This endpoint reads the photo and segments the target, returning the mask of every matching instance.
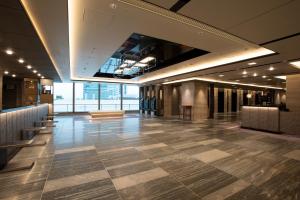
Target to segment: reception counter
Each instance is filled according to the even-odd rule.
[[[242,109],[241,126],[244,128],[249,128],[257,130],[261,130],[273,132],[280,132],[280,112],[278,107],[268,107],[248,106],[243,106]]]

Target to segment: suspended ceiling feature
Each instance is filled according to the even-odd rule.
[[[206,0],[202,1],[194,0],[189,1],[175,13],[169,10],[177,1],[168,0],[164,1],[147,0],[147,2],[132,0],[87,0],[52,0],[39,1],[31,0],[21,0],[29,5],[27,10],[33,17],[41,29],[46,39],[44,45],[48,47],[51,56],[64,76],[73,80],[106,81],[111,82],[144,83],[161,82],[179,78],[183,76],[190,77],[229,72],[240,74],[243,69],[249,67],[247,63],[253,60],[257,63],[255,70],[261,70],[274,63],[276,70],[265,73],[269,76],[281,75],[277,73],[291,74],[299,73],[298,69],[290,66],[289,61],[300,59],[296,54],[299,50],[299,40],[297,36],[299,29],[297,19],[299,19],[299,1],[284,0],[263,2],[256,0],[247,3],[236,0],[232,0],[221,2],[214,0]],[[110,78],[94,78],[94,74],[120,46],[134,32],[200,49],[204,49],[212,53],[153,72],[137,78],[126,80],[121,80]],[[56,14],[46,9],[47,5],[58,8]],[[57,48],[57,45],[69,47],[66,41],[70,41],[70,48]],[[226,80],[232,76],[227,75],[218,79]],[[69,24],[69,31],[64,30]],[[70,58],[70,63],[65,59]],[[273,84],[283,84],[275,82]],[[258,79],[254,80],[259,83]]]
[[[101,66],[99,70],[95,75],[95,77],[99,77],[122,78],[129,79],[143,75],[147,73],[161,69],[193,58],[202,56],[208,53],[207,51],[194,48],[168,41],[143,35],[137,33],[133,33],[113,54],[105,63],[105,64]]]
[[[47,53],[35,30],[21,4],[18,0],[1,0],[0,7],[0,69],[10,72],[6,75],[9,76],[13,74],[20,78],[39,78],[36,74],[41,74],[46,78],[50,78],[60,82],[60,78],[47,54]],[[11,49],[14,53],[11,55],[6,54],[6,49]],[[27,69],[27,65],[31,65],[31,69]],[[37,70],[37,73],[33,73],[33,70]],[[21,62],[17,61],[21,58]]]

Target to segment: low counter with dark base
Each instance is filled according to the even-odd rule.
[[[278,107],[269,107],[249,106],[244,106],[242,107],[242,111],[241,124],[242,128],[250,128],[252,129],[266,131],[278,133],[280,132],[280,112]]]

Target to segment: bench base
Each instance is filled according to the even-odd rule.
[[[94,112],[89,112],[89,115],[93,118],[97,118],[112,117],[123,117],[125,113],[124,111],[96,111]]]
[[[35,162],[33,161],[21,161],[23,162],[8,163],[4,168],[0,170],[0,173],[5,173],[17,171],[24,170],[28,170],[32,168],[34,166]]]

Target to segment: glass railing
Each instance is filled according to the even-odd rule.
[[[75,104],[75,112],[86,112],[91,111],[98,110],[98,104]],[[73,104],[54,104],[54,112],[73,112]],[[121,106],[120,104],[100,104],[100,110],[120,110]],[[139,110],[139,104],[123,104],[123,110]]]

